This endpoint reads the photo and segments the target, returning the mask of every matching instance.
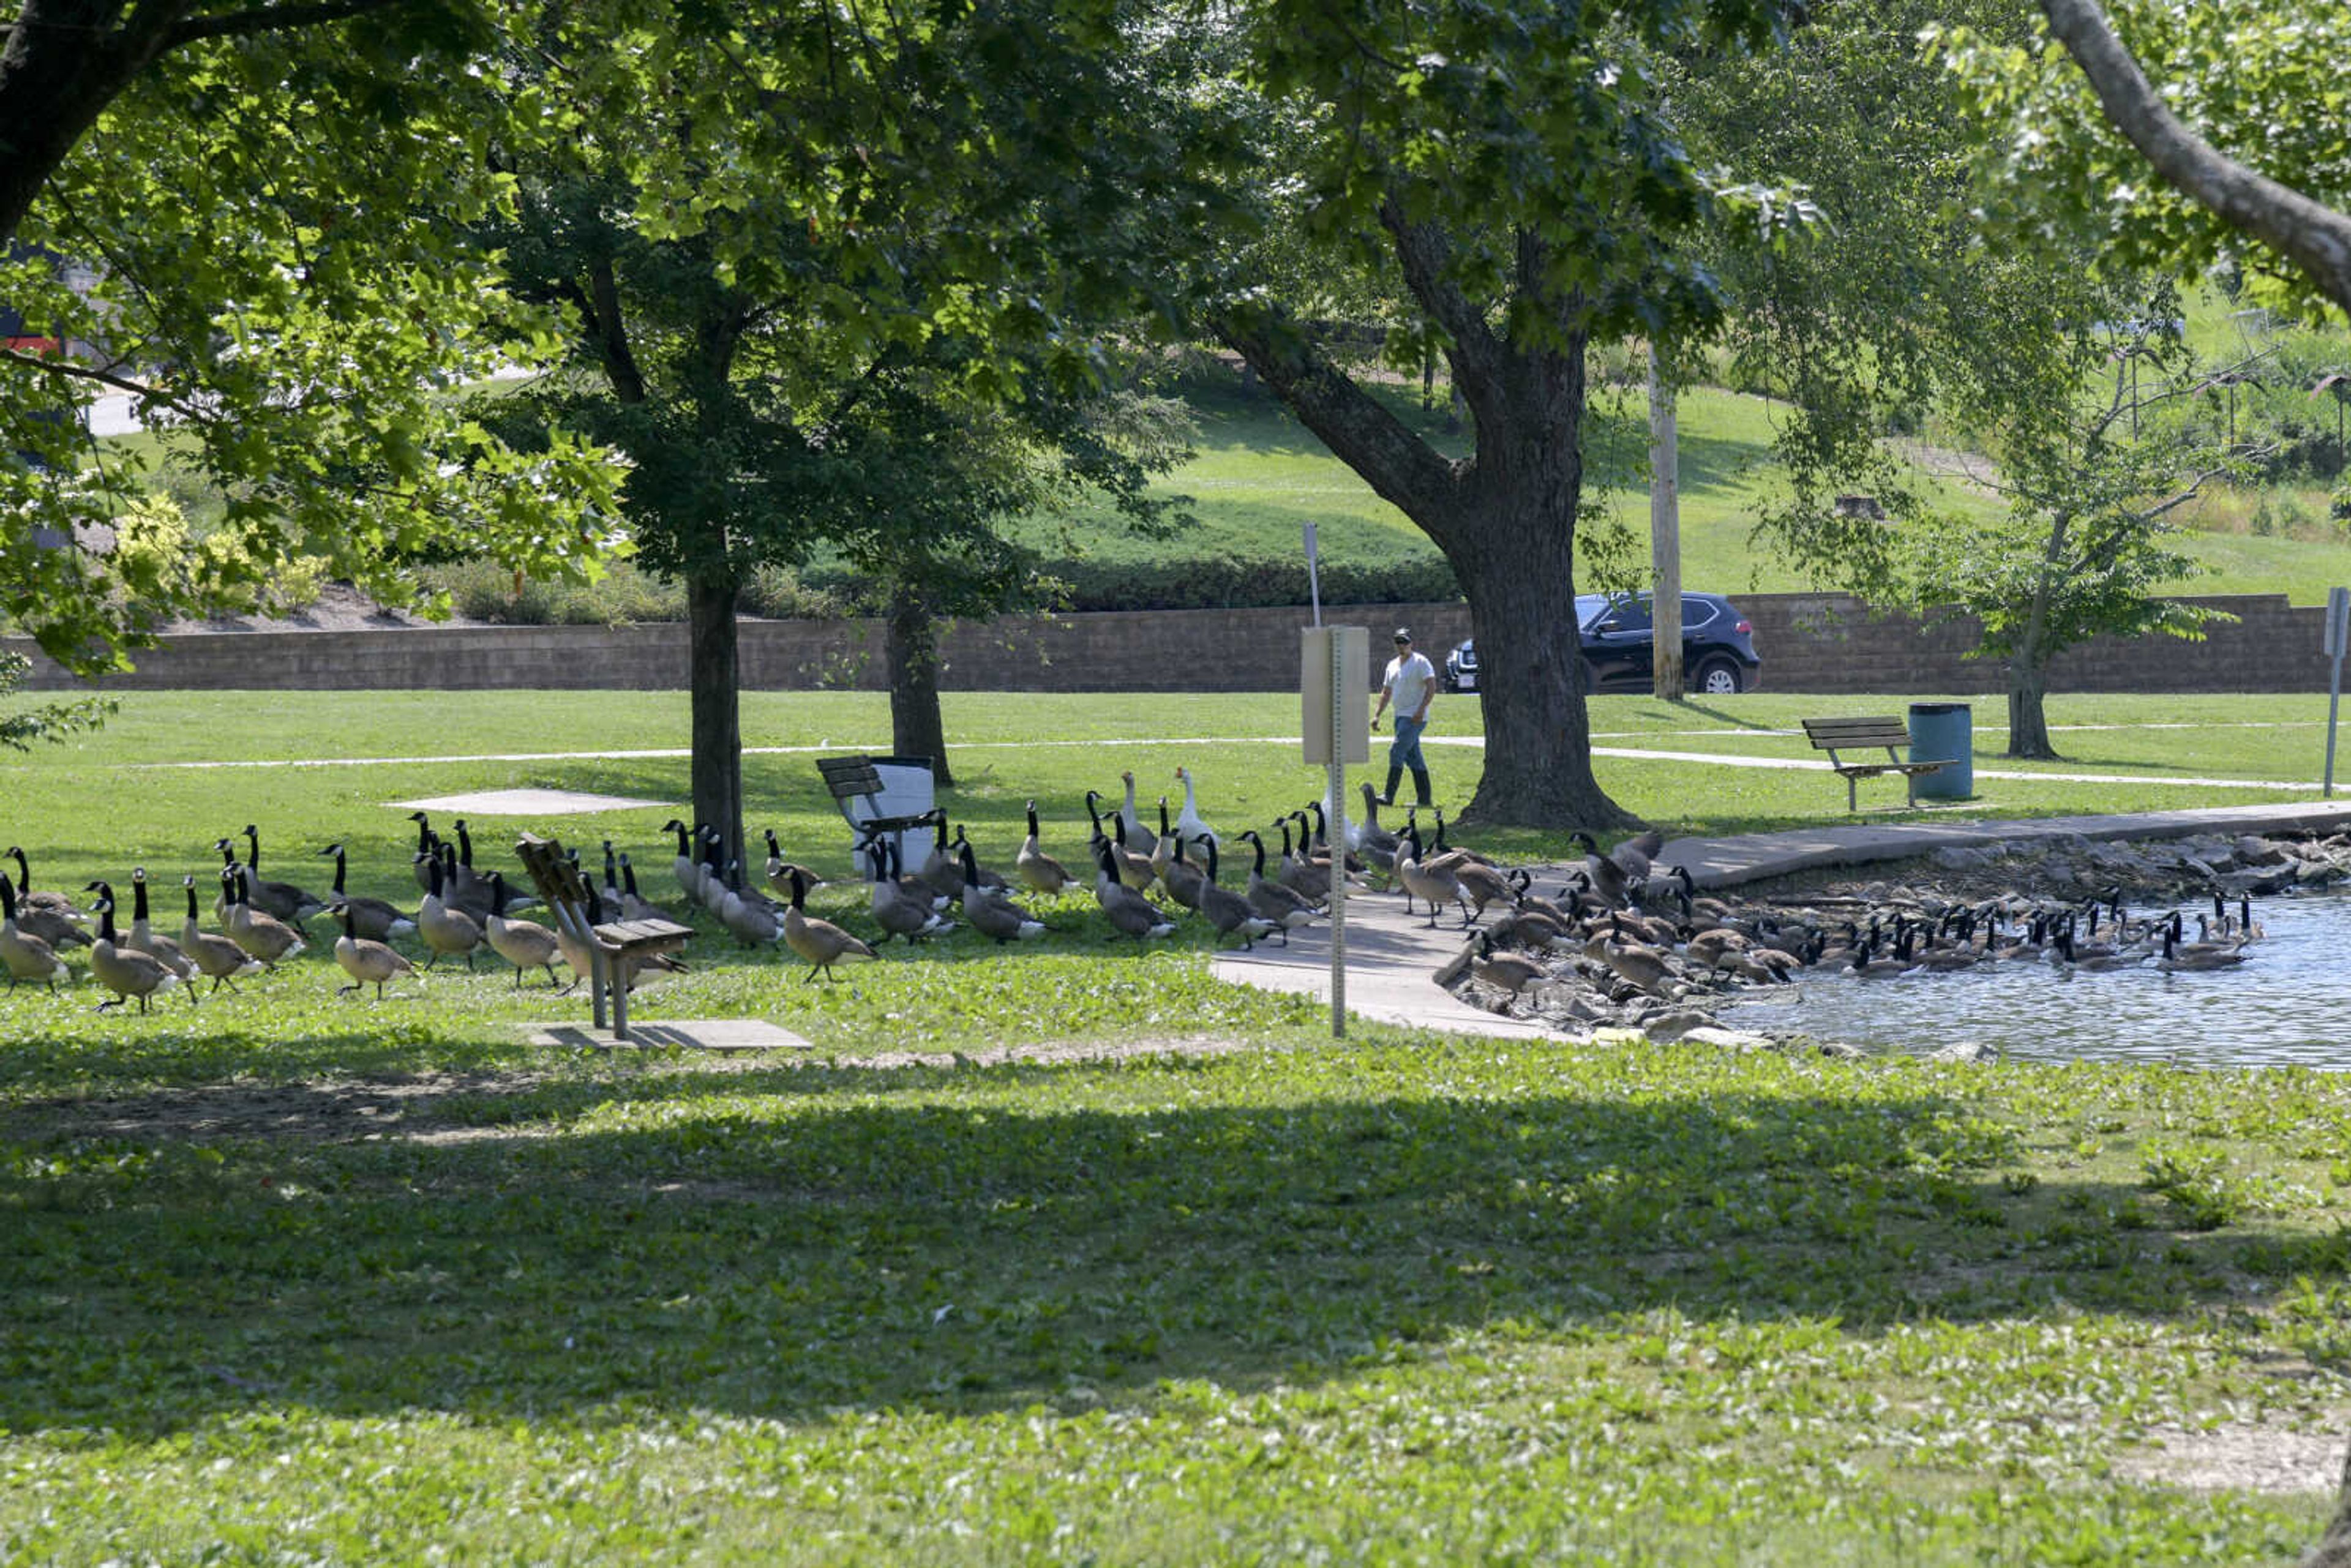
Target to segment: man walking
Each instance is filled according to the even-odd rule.
[[[1381,803],[1394,805],[1402,773],[1408,768],[1414,779],[1418,806],[1432,805],[1431,783],[1419,744],[1438,679],[1429,660],[1416,650],[1409,628],[1398,628],[1394,638],[1397,654],[1386,665],[1382,691],[1372,719],[1374,729],[1393,701],[1395,710],[1394,737],[1390,750],[1388,777]]]

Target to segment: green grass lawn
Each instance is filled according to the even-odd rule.
[[[1333,1044],[1316,1005],[1216,984],[1197,936],[1150,953],[1105,943],[1089,900],[1066,900],[1037,947],[998,951],[964,935],[811,987],[794,959],[698,938],[695,971],[642,993],[642,1016],[771,1019],[815,1042],[804,1058],[571,1057],[525,1049],[518,1025],[582,1017],[584,1003],[444,967],[375,1000],[335,998],[340,972],[314,952],[233,997],[97,1018],[91,990],[0,992],[0,1563],[484,1562],[2288,1564],[2317,1533],[2326,1498],[2209,1488],[2147,1465],[2150,1437],[2268,1447],[2351,1429],[2351,1083],[2331,1073],[1807,1059],[1448,1040],[1363,1025]],[[684,758],[432,760],[566,750],[590,732],[625,750],[683,747],[684,706],[675,694],[137,695],[101,734],[0,764],[0,829],[47,886],[209,870],[212,839],[258,822],[268,873],[324,883],[319,845],[349,841],[354,887],[408,901],[406,800],[525,783],[642,795],[657,806],[531,826],[629,848],[661,891]],[[1124,698],[949,696],[958,816],[1000,858],[1031,795],[1066,855],[1083,845],[1079,795],[1134,768],[1147,801],[1194,767],[1207,817],[1228,833],[1313,793],[1289,696],[1170,698],[1145,721]],[[2321,700],[2060,699],[2054,723],[2189,727],[2060,731],[2085,771],[2145,773],[2146,784],[1984,783],[2003,810],[2279,797],[2161,784],[2161,777],[2314,778]],[[1843,821],[1834,778],[1604,757],[1608,788],[1676,830]],[[1853,702],[1753,695],[1708,708],[1601,698],[1603,746],[1805,756],[1793,718]],[[747,744],[844,751],[884,745],[880,696],[758,694],[746,699]],[[840,868],[843,838],[806,751],[746,758],[751,823]],[[1446,789],[1467,793],[1474,752],[1437,755]],[[1437,733],[1474,735],[1475,704],[1444,701]],[[828,889],[825,909],[861,921],[853,891]],[[486,857],[517,823],[475,821]]]

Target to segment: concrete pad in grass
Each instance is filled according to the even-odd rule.
[[[543,789],[511,789],[428,799],[401,800],[386,803],[393,808],[488,816],[534,817],[645,808],[676,809],[674,802]]]
[[[674,1049],[721,1052],[812,1049],[811,1042],[795,1033],[761,1020],[739,1019],[673,1019],[648,1022],[632,1018],[627,1040],[616,1043],[622,1048],[651,1051]],[[616,1049],[611,1030],[583,1023],[532,1027],[527,1041],[533,1046],[574,1050]]]

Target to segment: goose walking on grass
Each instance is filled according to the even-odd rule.
[[[1186,856],[1186,835],[1176,831],[1162,836],[1161,846],[1168,852],[1168,860],[1161,871],[1161,883],[1170,898],[1182,906],[1202,913],[1202,898],[1212,880],[1208,874],[1191,863]],[[1217,841],[1209,837],[1203,837],[1196,841],[1207,846],[1213,858]]]
[[[1026,802],[1027,836],[1016,858],[1016,871],[1023,883],[1032,891],[1050,895],[1057,895],[1077,885],[1077,881],[1062,864],[1041,848],[1037,802],[1032,799]]]
[[[243,874],[245,901],[259,912],[288,924],[300,933],[305,918],[328,907],[324,900],[294,883],[262,878],[259,869],[260,846],[257,824],[249,823],[241,831],[249,844]]]
[[[346,892],[347,859],[344,843],[339,841],[319,851],[320,856],[331,856],[335,862],[335,873],[331,890],[326,900],[329,911],[350,910],[353,918],[351,923],[359,937],[377,941],[415,932],[415,921],[386,900],[362,895],[351,895]]]
[[[674,874],[682,891],[690,902],[700,904],[705,874],[690,830],[683,821],[674,818],[664,824],[663,831],[675,832],[677,841],[674,863]]]
[[[1256,914],[1272,922],[1282,946],[1289,946],[1289,932],[1311,922],[1322,913],[1318,903],[1264,873],[1267,852],[1261,836],[1254,830],[1245,830],[1236,837],[1251,845],[1255,859],[1246,888],[1246,900]]]
[[[143,867],[133,867],[133,920],[123,945],[159,959],[187,986],[190,1006],[195,1006],[197,998],[192,984],[196,973],[193,964],[177,942],[152,930],[149,901],[149,886]],[[110,886],[106,888],[107,896],[112,897]]]
[[[959,898],[963,889],[963,872],[949,843],[949,827],[946,813],[943,810],[933,813],[935,837],[919,869],[914,873],[915,879],[930,886],[935,894],[951,901]]]
[[[193,874],[183,878],[186,903],[186,914],[179,937],[180,946],[200,972],[214,980],[208,995],[216,993],[225,984],[234,992],[238,991],[234,979],[258,975],[265,971],[262,963],[227,936],[202,931],[199,922],[198,896]]]
[[[629,920],[641,920],[668,917],[667,912],[642,894],[638,887],[632,860],[625,851],[619,855],[622,890],[616,904],[622,918]]]
[[[183,986],[180,977],[155,956],[133,949],[118,946],[111,894],[102,894],[94,905],[99,920],[99,930],[93,942],[90,957],[91,973],[105,988],[114,993],[112,999],[100,1003],[96,1010],[106,1011],[135,997],[142,1014],[149,1010],[148,998],[154,994]],[[103,884],[93,883],[89,887],[95,890]]]
[[[745,946],[757,946],[776,943],[782,938],[782,922],[778,906],[763,895],[742,885],[740,862],[729,860],[722,870],[721,884],[724,891],[716,913],[721,924]]]
[[[378,1001],[382,1000],[384,984],[396,977],[414,973],[413,963],[386,943],[358,935],[356,911],[348,902],[339,909],[342,929],[334,945],[333,955],[340,967],[350,977],[350,983],[338,988],[337,997],[350,995],[368,984],[374,984]],[[517,985],[521,971],[517,968]]]
[[[1196,892],[1194,906],[1221,936],[1242,935],[1245,950],[1253,950],[1256,939],[1280,931],[1285,946],[1289,931],[1284,924],[1256,910],[1245,895],[1223,887],[1215,880],[1218,865],[1218,843],[1211,834],[1199,839],[1206,851],[1207,867]],[[1180,841],[1176,862],[1182,865]]]
[[[560,952],[555,931],[543,925],[493,913],[485,920],[484,935],[492,950],[515,967],[517,989],[521,988],[524,973],[532,966],[545,968],[551,989],[559,985],[553,966]],[[503,872],[492,872],[489,879],[494,908],[504,905]]]
[[[762,831],[768,852],[763,869],[765,882],[777,894],[789,899],[789,873],[795,870],[800,872],[808,886],[812,888],[824,885],[824,880],[811,868],[789,862],[782,856],[779,841],[776,831],[771,828]]]
[[[1109,921],[1115,936],[1125,935],[1140,940],[1172,936],[1176,929],[1174,923],[1165,919],[1157,907],[1121,879],[1115,847],[1106,839],[1097,846],[1098,873],[1094,889],[1097,901]]]
[[[22,932],[17,925],[18,908],[14,884],[4,875],[0,875],[0,967],[5,967],[12,990],[20,980],[42,983],[53,990],[59,982],[71,983],[71,971],[47,941]]]
[[[1098,859],[1102,845],[1107,843],[1112,850],[1116,876],[1123,885],[1140,894],[1153,885],[1155,876],[1147,852],[1138,852],[1131,849],[1117,837],[1105,832],[1099,806],[1101,797],[1097,791],[1089,790],[1086,795],[1087,810],[1092,825],[1091,841]]]
[[[82,914],[67,895],[57,891],[31,891],[29,871],[25,851],[18,845],[6,848],[5,854],[16,861],[18,873],[16,883],[17,926],[22,935],[41,940],[56,951],[89,946],[91,938],[83,925]]]
[[[277,962],[306,951],[306,942],[294,929],[268,915],[252,908],[247,900],[243,880],[235,869],[224,872],[225,891],[228,903],[223,926],[232,940],[268,968],[274,968]]]
[[[444,902],[445,875],[440,860],[432,862],[430,889],[422,903],[418,917],[418,933],[432,955],[424,967],[434,968],[442,956],[463,956],[469,973],[473,968],[473,954],[485,939],[481,925],[468,913],[449,907]]]
[[[802,981],[809,984],[820,973],[830,984],[835,979],[831,969],[837,962],[856,958],[873,960],[878,955],[863,941],[827,921],[808,915],[804,908],[806,880],[802,873],[792,874],[790,899],[783,916],[782,936],[785,944],[812,967]]]
[[[1004,892],[983,885],[974,852],[967,840],[959,846],[965,881],[961,902],[967,916],[974,927],[1000,945],[1020,940],[1031,940],[1044,936],[1047,927],[1029,911],[1013,902]]]
[[[869,892],[869,912],[884,935],[881,939],[885,945],[892,936],[902,937],[910,946],[916,939],[945,934],[954,926],[932,907],[934,896],[927,883],[914,882],[911,888],[893,874],[894,848],[886,837],[869,841],[866,850],[872,878]],[[786,892],[789,898],[790,879],[788,873]]]

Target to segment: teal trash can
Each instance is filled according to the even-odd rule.
[[[1917,703],[1909,706],[1907,727],[1910,738],[1909,760],[1914,763],[1946,760],[1954,764],[1915,779],[1915,795],[1923,799],[1964,800],[1973,797],[1971,705],[1957,703]]]

